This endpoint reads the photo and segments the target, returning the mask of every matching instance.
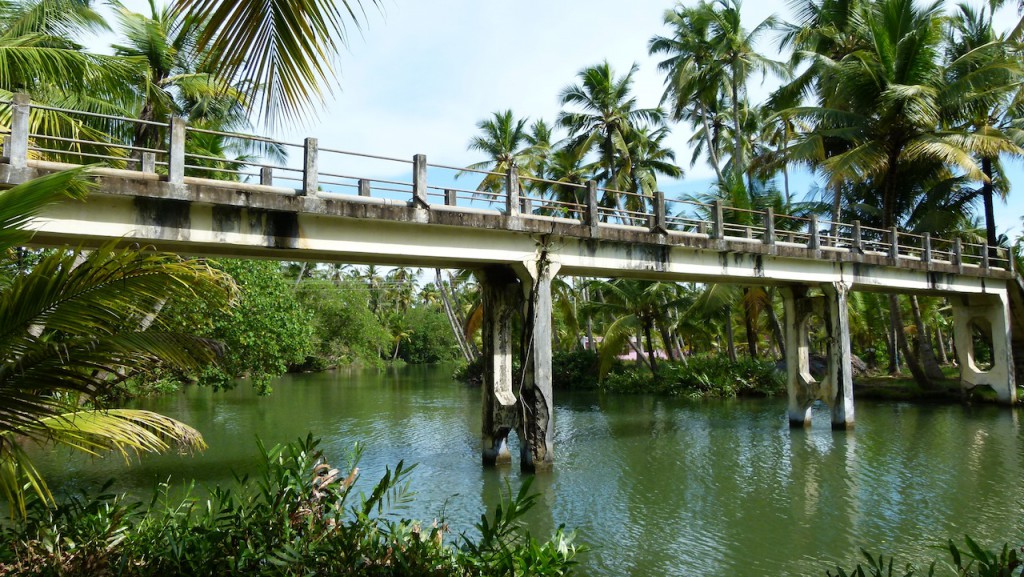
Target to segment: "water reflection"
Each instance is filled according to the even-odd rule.
[[[1019,539],[1022,502],[1016,491],[1023,470],[1018,413],[1000,408],[858,403],[858,428],[852,432],[831,432],[827,408],[816,407],[810,430],[789,430],[782,401],[691,402],[653,397],[571,393],[556,395],[556,471],[534,480],[541,504],[527,518],[536,534],[547,535],[563,522],[594,548],[585,559],[584,575],[786,574],[819,576],[830,563],[850,564],[861,546],[877,552],[904,552],[904,560],[919,561],[936,557],[934,546],[967,532],[988,543]],[[196,388],[183,395],[147,400],[142,406],[184,419],[203,432],[212,449],[199,457],[160,456],[126,469],[121,461],[55,457],[45,469],[61,476],[64,490],[97,484],[115,476],[121,490],[143,492],[156,480],[195,478],[205,484],[230,479],[230,470],[251,471],[257,453],[254,441],[257,435],[268,444],[290,441],[311,431],[322,438],[328,458],[340,465],[356,440],[366,444],[361,481],[363,490],[401,459],[417,463],[412,482],[421,495],[405,515],[428,521],[444,516],[453,528],[468,531],[508,486],[517,491],[523,479],[515,467],[483,470],[479,464],[480,391],[450,381],[445,370],[412,368],[385,372],[342,372],[288,377],[275,384],[272,397],[258,399],[244,386],[224,394]]]

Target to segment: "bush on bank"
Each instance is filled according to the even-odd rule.
[[[228,488],[216,487],[207,498],[173,498],[163,485],[148,506],[102,491],[100,495],[72,497],[53,509],[38,501],[32,504],[26,520],[6,523],[0,544],[0,575],[52,576],[285,575],[419,576],[570,575],[577,561],[573,536],[559,529],[549,541],[539,542],[521,524],[522,515],[535,503],[536,495],[528,495],[528,484],[516,495],[510,494],[490,518],[484,515],[476,527],[480,537],[452,536],[443,522],[428,526],[395,517],[391,509],[410,500],[409,468],[400,463],[387,472],[368,495],[354,493],[356,451],[351,467],[340,471],[323,462],[318,440],[311,438],[267,450],[261,446],[265,464],[255,478],[241,478]]]
[[[621,393],[650,393],[697,398],[726,398],[740,396],[771,396],[785,391],[784,375],[776,370],[774,361],[742,357],[734,362],[725,357],[709,355],[696,355],[688,358],[684,361],[658,363],[656,375],[647,369],[633,366],[612,371],[600,385],[603,390]]]
[[[659,362],[656,375],[647,368],[633,363],[617,363],[603,380],[599,380],[598,355],[595,351],[576,349],[569,351],[555,351],[552,356],[552,383],[555,390],[575,390],[598,389],[609,392],[633,394],[646,393],[699,398],[726,398],[740,396],[772,396],[785,392],[785,377],[771,360],[741,357],[734,363],[724,356],[698,355],[688,357],[685,361]],[[478,385],[483,379],[483,359],[478,359],[456,370],[455,379]],[[515,371],[519,370],[518,362],[514,362]]]

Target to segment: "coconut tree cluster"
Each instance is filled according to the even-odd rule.
[[[823,222],[821,233],[836,235],[840,223],[858,220],[873,230],[899,229],[1007,248],[1009,239],[996,233],[993,200],[1010,193],[1003,163],[1023,155],[1021,27],[998,28],[993,16],[1003,3],[946,5],[905,0],[804,0],[793,3],[793,21],[771,17],[745,28],[740,0],[680,2],[664,14],[665,31],[652,37],[647,46],[665,80],[662,95],[634,95],[631,82],[636,66],[619,76],[606,62],[586,68],[558,95],[563,108],[553,123],[518,118],[508,109],[481,123],[470,148],[489,157],[477,166],[500,172],[513,165],[524,175],[577,185],[593,179],[606,189],[600,204],[629,209],[628,203],[652,196],[659,180],[683,175],[664,139],[671,129],[687,130],[690,166],[705,162],[716,176],[707,191],[689,199],[724,202],[725,206],[803,216],[816,213]],[[745,335],[746,354],[756,358],[766,350],[781,356],[780,304],[774,289],[763,287],[692,286],[622,279],[613,281],[575,281],[576,289],[562,293],[582,303],[558,309],[586,314],[586,320],[572,319],[566,326],[587,327],[605,340],[606,356],[622,354],[624,341],[670,358],[685,349],[712,350],[736,358],[736,334]],[[907,368],[923,386],[937,386],[940,359],[950,359],[949,311],[942,301],[909,297],[864,295],[853,300],[855,337],[863,355],[886,363],[891,374]],[[581,202],[581,188],[527,182],[530,194],[575,203]],[[811,172],[815,182],[811,190],[793,191],[790,176],[794,171]],[[769,77],[779,86],[761,101],[753,101],[751,88]],[[752,226],[750,212],[726,211],[727,220]],[[760,53],[775,41],[783,60]],[[641,357],[656,372],[658,356]],[[705,334],[689,332],[690,343],[681,336],[697,325]],[[644,98],[660,105],[646,109],[638,102]],[[623,199],[615,190],[638,194]]]

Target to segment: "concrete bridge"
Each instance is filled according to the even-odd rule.
[[[809,425],[811,404],[819,399],[830,405],[833,428],[853,427],[854,413],[847,297],[852,290],[946,296],[953,305],[962,387],[990,386],[1004,403],[1015,403],[1015,376],[1011,343],[1011,301],[1023,295],[1006,250],[903,232],[755,211],[669,199],[661,192],[650,195],[519,177],[515,169],[502,174],[471,170],[495,185],[489,191],[454,187],[462,168],[427,163],[425,155],[402,159],[320,148],[314,138],[292,145],[259,137],[194,129],[177,119],[164,124],[32,106],[22,94],[7,104],[11,120],[0,165],[0,183],[10,187],[55,170],[99,162],[92,172],[98,187],[86,202],[66,201],[51,206],[35,223],[37,245],[94,245],[118,238],[184,254],[462,268],[474,269],[481,284],[485,313],[483,335],[485,365],[483,455],[485,464],[510,460],[506,436],[515,429],[520,437],[525,471],[552,466],[554,429],[551,380],[552,280],[557,274],[779,286],[784,297],[789,420],[795,426]],[[252,147],[291,146],[302,151],[302,167],[264,161],[233,161],[192,153],[188,140],[215,138]],[[72,134],[56,137],[34,131],[41,118],[103,121],[122,137],[100,143]],[[821,323],[828,334],[828,374],[820,383],[810,375],[808,333],[812,322]],[[994,362],[986,371],[976,364],[971,334],[977,328],[989,334]],[[129,144],[142,126],[160,135],[161,145],[146,147]],[[390,164],[394,179],[355,176],[373,164]],[[522,374],[513,374],[514,351],[522,361]]]

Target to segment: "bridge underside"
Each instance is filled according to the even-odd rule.
[[[85,202],[64,201],[49,208],[35,223],[37,245],[93,245],[120,239],[183,254],[474,269],[479,274],[485,307],[484,336],[485,372],[483,460],[492,464],[509,461],[506,438],[515,429],[522,442],[521,466],[527,471],[548,468],[553,461],[553,410],[551,384],[551,278],[558,274],[594,277],[620,277],[784,287],[789,420],[798,427],[809,423],[809,405],[818,399],[831,406],[833,427],[850,428],[854,418],[847,294],[856,290],[949,296],[954,306],[963,387],[992,386],[1003,402],[1015,402],[1013,360],[1009,345],[1009,272],[943,262],[897,261],[887,254],[759,242],[733,238],[714,239],[702,234],[653,233],[647,228],[605,225],[590,227],[566,219],[531,215],[512,217],[496,212],[414,207],[407,204],[295,196],[263,187],[194,181],[174,186],[155,178],[141,181],[108,169],[98,178],[100,191]],[[807,322],[816,318],[828,333],[828,377],[817,383],[808,372]],[[982,369],[975,361],[970,332],[980,328],[992,337],[994,366]],[[0,182],[15,183],[26,180],[39,171],[0,166]],[[522,370],[513,375],[512,357],[517,348]],[[514,326],[522,327],[517,339]]]

